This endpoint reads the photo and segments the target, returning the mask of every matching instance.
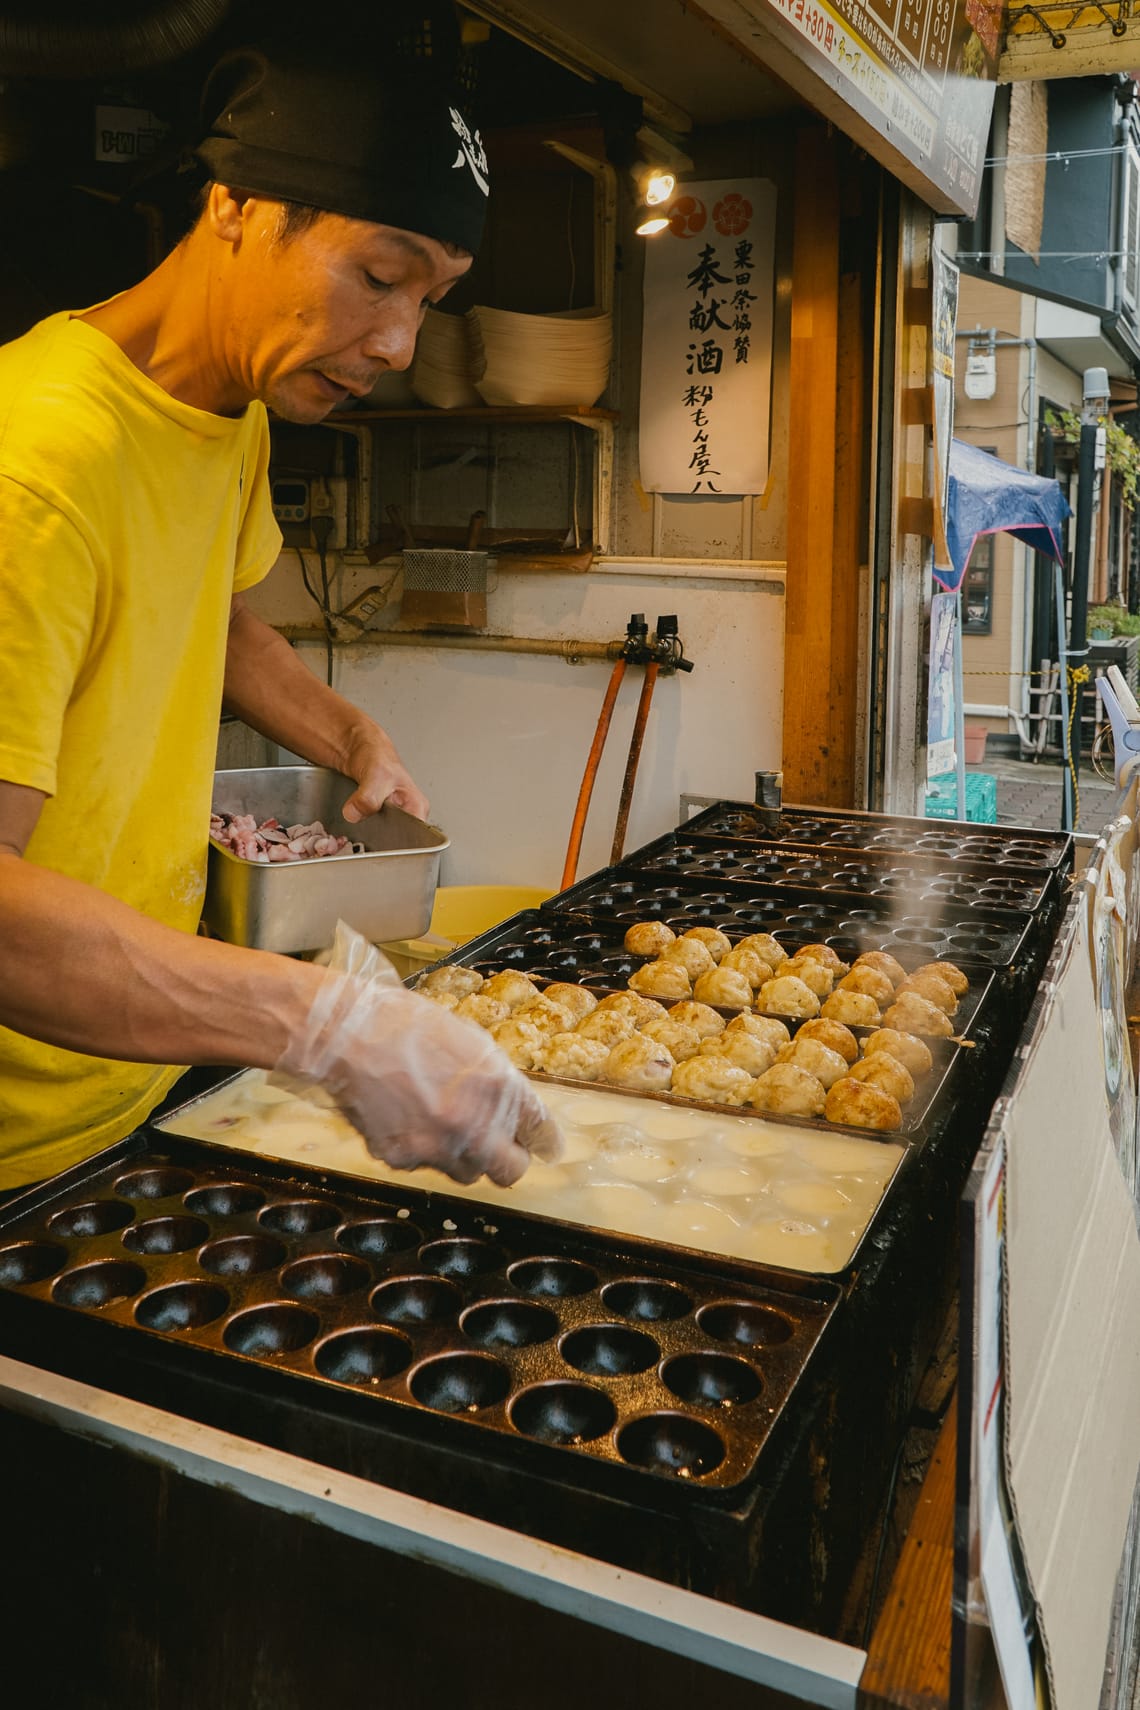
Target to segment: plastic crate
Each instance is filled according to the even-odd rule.
[[[993,824],[997,822],[997,781],[994,775],[983,773],[971,773],[966,775],[966,821]],[[958,819],[957,796],[957,782],[955,773],[946,773],[932,779],[925,800],[925,817],[954,820]]]

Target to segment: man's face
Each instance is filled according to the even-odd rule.
[[[334,214],[322,214],[311,226],[284,240],[280,237],[281,204],[251,196],[242,203],[242,239],[228,251],[232,265],[225,346],[232,374],[281,418],[298,423],[316,423],[351,395],[365,396],[386,371],[408,368],[427,304],[437,304],[471,265],[471,256],[450,254],[441,243],[427,237]]]

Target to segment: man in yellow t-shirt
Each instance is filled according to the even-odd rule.
[[[488,181],[480,140],[445,97],[383,84],[366,64],[277,61],[253,51],[229,56],[208,84],[206,112],[215,118],[199,154],[212,178],[195,228],[149,276],[113,300],[82,312],[55,315],[0,351],[0,1192],[54,1174],[124,1135],[150,1112],[186,1063],[276,1067],[329,1091],[375,1152],[399,1164],[432,1163],[463,1179],[515,1180],[544,1134],[544,1111],[533,1090],[480,1031],[402,989],[198,938],[218,715],[224,705],[273,740],[356,781],[345,817],[361,818],[389,800],[423,816],[428,806],[381,728],[326,687],[242,602],[241,593],[265,574],[281,547],[267,492],[268,406],[284,419],[308,424],[410,361],[423,312],[468,270],[481,228]]]

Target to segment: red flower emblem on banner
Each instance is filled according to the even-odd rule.
[[[753,213],[751,202],[738,193],[732,192],[725,195],[714,207],[713,219],[717,231],[722,235],[740,235],[748,229]]]
[[[707,213],[705,206],[700,200],[691,196],[681,196],[674,201],[670,210],[669,225],[671,232],[679,238],[699,233],[706,223]]]

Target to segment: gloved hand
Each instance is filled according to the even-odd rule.
[[[531,1154],[549,1161],[561,1155],[562,1136],[533,1088],[483,1029],[404,988],[387,958],[352,929],[338,921],[333,954],[304,1025],[273,1067],[270,1083],[339,1109],[362,1135],[370,1152],[398,1169],[432,1166],[469,1185],[485,1173],[499,1186],[509,1186],[525,1173]]]

